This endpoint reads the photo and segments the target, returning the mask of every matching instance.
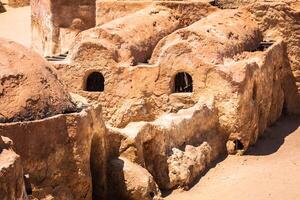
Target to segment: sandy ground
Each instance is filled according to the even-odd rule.
[[[300,117],[288,117],[280,120],[272,127],[268,129],[263,137],[258,142],[255,146],[251,148],[247,155],[241,156],[229,156],[219,163],[213,168],[208,171],[189,191],[175,191],[165,198],[168,200],[254,200],[300,200]]]
[[[10,39],[17,42],[29,47],[31,46],[31,36],[30,31],[31,33],[30,23],[31,19],[30,18],[30,8],[29,6],[20,8],[15,8],[13,9],[6,6],[7,12],[1,13],[0,16],[0,37]]]

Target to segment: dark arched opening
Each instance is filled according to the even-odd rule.
[[[30,181],[29,174],[25,174],[23,178],[24,178],[25,192],[26,190],[27,195],[32,195],[32,191],[33,193],[32,188]]]
[[[280,113],[284,116],[287,116],[288,114],[288,109],[287,104],[285,99],[283,105],[282,109],[282,113]]]
[[[241,150],[245,149],[244,148],[244,147],[243,143],[239,140],[235,140],[234,142],[235,148],[236,151]]]
[[[104,91],[104,76],[99,72],[93,72],[87,77],[86,81],[86,85],[85,90],[87,91],[96,92],[100,92]]]
[[[179,72],[181,73],[177,73],[174,80],[174,93],[178,93],[193,92],[193,81],[191,75],[185,72]]]

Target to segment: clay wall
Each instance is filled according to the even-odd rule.
[[[143,9],[153,3],[152,1],[109,1],[97,0],[96,3],[96,26],[97,26],[101,25],[118,18],[123,17],[130,14],[142,9]]]
[[[288,0],[284,1],[275,1],[265,2],[259,1],[246,7],[247,10],[252,13],[252,18],[257,22],[259,26],[261,31],[263,32],[263,36],[266,41],[282,40],[286,42],[287,46],[287,56],[289,60],[287,64],[292,69],[293,75],[291,78],[290,82],[296,82],[298,90],[298,94],[293,97],[297,102],[298,105],[300,101],[300,61],[300,48],[298,44],[300,43],[300,39],[299,37],[300,31],[299,27],[300,23],[300,2],[296,0]],[[296,114],[299,113],[299,109],[295,109],[289,109]]]
[[[213,104],[214,100],[208,97],[203,97],[196,105],[190,108],[181,110],[175,114],[166,114],[151,122],[134,122],[129,124],[123,129],[109,127],[108,147],[110,148],[109,159],[114,159],[117,157],[124,158],[147,169],[154,178],[160,189],[169,189],[180,186],[184,187],[193,182],[206,168],[209,164],[225,151],[226,136],[218,131],[218,121],[217,112]],[[190,156],[191,151],[200,156],[193,159]],[[198,160],[194,162],[188,162],[187,159]]]
[[[223,66],[227,58],[234,58],[232,65],[237,69],[245,69],[250,75],[257,64],[268,59],[266,57],[252,58],[258,63],[251,65],[244,63],[235,63],[235,58],[244,52],[248,56],[246,60],[250,60],[251,55],[246,53],[256,50],[260,44],[262,37],[257,25],[249,17],[249,13],[237,10],[225,11],[212,14],[206,18],[197,22],[186,28],[180,29],[162,39],[155,48],[149,64],[139,64],[135,66],[126,67],[115,58],[116,52],[107,50],[112,42],[104,43],[100,38],[112,40],[105,31],[98,31],[98,45],[96,39],[88,40],[78,48],[73,55],[73,66],[61,65],[56,67],[61,71],[60,74],[72,91],[76,91],[88,97],[93,101],[103,102],[105,118],[111,126],[123,127],[131,121],[139,121],[143,120],[150,121],[165,112],[176,112],[181,109],[193,106],[201,95],[210,93],[205,91],[210,87],[207,83],[208,74],[219,69],[218,65]],[[79,90],[84,89],[86,77],[93,71],[102,72],[105,78],[105,89],[103,93],[84,92]],[[184,93],[178,94],[174,93],[174,77],[177,73],[183,71],[189,73],[193,78],[193,93]],[[283,59],[285,45],[279,45],[279,56],[275,59],[278,63],[271,63],[269,70],[256,72],[273,76],[275,66],[285,66],[288,72],[287,60]],[[296,103],[291,102],[291,95],[285,95],[288,111],[295,110]],[[256,135],[264,130],[265,124],[258,129],[252,127],[248,129],[257,132],[245,135]],[[279,101],[277,110],[282,110],[282,96],[278,95]],[[224,18],[232,21],[230,25],[221,23]],[[229,116],[238,116],[235,109],[229,112]],[[141,44],[127,38],[128,44]],[[235,88],[229,84],[228,94]],[[244,91],[252,91],[251,87],[244,87]],[[218,89],[214,89],[214,94],[219,96]],[[217,80],[222,80],[222,78],[214,78],[215,82],[219,84]],[[265,99],[271,99],[271,95],[266,95]],[[262,111],[260,115],[264,115],[268,111]],[[224,122],[224,127],[228,128],[226,124],[230,122]],[[278,118],[277,113],[272,121]],[[276,84],[282,83],[280,78]],[[230,124],[241,123],[234,121]],[[281,78],[282,74],[275,75]],[[249,76],[249,82],[253,80]],[[270,121],[268,118],[262,121]],[[87,32],[85,37],[89,38]],[[231,70],[231,65],[227,68]],[[278,94],[282,94],[282,89]],[[110,24],[111,27],[115,22]],[[239,72],[243,74],[247,72]]]
[[[234,147],[234,143],[240,141],[244,147],[240,150],[245,151],[251,145],[255,143],[259,136],[263,133],[265,129],[277,120],[282,114],[287,107],[295,105],[290,99],[293,94],[292,90],[294,86],[287,81],[291,78],[291,71],[289,67],[285,65],[286,61],[284,42],[277,42],[265,52],[244,52],[241,60],[237,62],[233,62],[233,60],[228,61],[222,66],[217,67],[207,75],[207,92],[215,96],[216,100],[216,105],[220,114],[219,122],[220,121],[221,130],[229,134],[228,150],[230,154],[238,152]],[[250,54],[247,58],[246,54]]]
[[[225,58],[223,64],[210,69],[206,74],[205,85],[196,104],[190,108],[181,110],[174,114],[164,114],[152,122],[131,122],[123,129],[109,127],[108,142],[110,160],[118,157],[122,160],[126,159],[145,168],[150,172],[160,189],[167,189],[188,185],[208,167],[209,163],[226,151],[226,146],[229,153],[243,153],[250,145],[254,144],[263,131],[281,116],[285,106],[290,105],[287,102],[290,97],[287,89],[292,87],[285,82],[292,76],[290,68],[286,66],[285,45],[282,41],[278,41],[265,51],[244,52],[235,56],[235,58]],[[241,142],[242,148],[238,150],[236,142]],[[191,159],[198,160],[197,164],[187,161]],[[202,156],[192,157],[197,154]]]
[[[45,119],[28,122],[6,123],[0,124],[0,134],[10,137],[14,142],[16,148],[16,152],[20,154],[25,174],[29,174],[31,183],[33,186],[33,196],[37,198],[44,198],[48,195],[60,199],[92,199],[92,190],[103,194],[105,189],[106,181],[105,168],[106,164],[105,145],[105,127],[101,119],[101,108],[99,107],[94,109],[90,108],[77,113],[59,115]],[[92,180],[92,176],[97,181],[93,189]]]
[[[13,199],[25,200],[27,199],[27,195],[25,190],[24,177],[21,160],[20,156],[14,152],[13,147],[13,143],[10,139],[6,137],[0,136],[0,199],[6,200]]]
[[[40,53],[42,55],[50,55],[52,54],[52,50],[54,47],[52,46],[54,42],[51,42],[55,40],[53,35],[55,30],[53,26],[54,26],[52,19],[51,6],[51,2],[48,0],[42,0],[38,1],[34,0],[32,1],[31,2],[31,25],[32,47],[35,51]]]
[[[65,53],[69,50],[69,47],[74,40],[75,36],[80,32],[87,29],[95,26],[95,11],[96,5],[95,0],[78,1],[64,0],[46,0],[40,1],[34,0],[31,1],[32,11],[32,34],[33,48],[37,51],[44,55],[54,55],[58,54]]]
[[[158,81],[160,71],[160,67],[139,62],[146,62],[146,59],[151,56],[152,51],[158,41],[166,35],[188,23],[189,16],[185,15],[175,19],[179,14],[167,6],[156,6],[147,8],[143,11],[116,20],[104,25],[81,33],[78,38],[78,45],[74,46],[70,52],[69,56],[64,64],[57,64],[56,66],[62,79],[68,86],[70,91],[77,92],[91,100],[102,102],[104,107],[104,115],[106,120],[118,127],[125,126],[129,121],[153,120],[156,116],[168,111],[175,111],[182,108],[193,105],[195,99],[192,94],[186,98],[179,95],[169,96],[172,92],[171,78],[167,84]],[[105,88],[103,93],[91,92],[84,92],[87,78],[91,73],[96,71],[102,73],[105,78]],[[202,13],[197,16],[201,17],[213,11],[206,3],[206,7],[201,7]],[[134,18],[144,19],[131,24],[127,22]],[[192,22],[197,18],[191,14],[189,22]],[[117,27],[123,27],[121,30]],[[139,64],[135,66],[129,65]]]

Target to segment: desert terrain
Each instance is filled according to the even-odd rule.
[[[156,66],[155,62],[161,62],[161,60],[168,58],[168,55],[164,57],[164,53],[168,51],[164,51],[165,49],[170,48],[170,52],[176,54],[179,48],[177,49],[176,43],[178,38],[176,37],[181,34],[181,25],[177,25],[183,23],[178,18],[184,18],[182,21],[185,22],[185,17],[189,18],[183,15],[184,17],[174,14],[173,11],[169,13],[169,10],[160,8],[158,5],[158,9],[162,9],[158,11],[152,11],[157,9],[156,7],[150,8],[149,10],[145,9],[145,12],[149,12],[151,16],[154,12],[156,14],[160,12],[164,13],[157,17],[157,19],[153,16],[153,22],[141,12],[139,13],[136,16],[141,16],[141,19],[145,19],[145,23],[153,24],[154,27],[165,28],[165,32],[162,31],[158,33],[155,32],[156,30],[153,30],[153,34],[158,34],[154,36],[158,38],[156,42],[151,41],[150,42],[145,40],[147,44],[155,43],[150,53],[153,53],[151,57],[148,56],[146,60],[145,58],[140,59],[146,51],[143,52],[144,47],[138,46],[143,34],[138,35],[137,40],[131,43],[129,42],[124,45],[125,50],[130,49],[131,50],[129,45],[133,45],[134,48],[137,47],[134,51],[141,52],[128,56],[132,52],[129,53],[125,51],[120,53],[120,59],[123,59],[121,56],[124,56],[124,59],[126,62],[120,62],[122,64],[122,67],[128,65],[129,70],[127,71],[122,69],[123,71],[118,69],[119,66],[115,62],[108,59],[112,59],[108,55],[111,55],[103,53],[103,57],[109,57],[107,60],[101,58],[97,53],[94,57],[99,57],[99,60],[97,60],[95,65],[97,65],[105,63],[105,67],[109,69],[104,69],[109,71],[107,74],[115,73],[121,78],[116,78],[121,86],[115,86],[115,88],[111,87],[116,90],[112,90],[111,94],[109,92],[106,99],[106,97],[102,99],[102,96],[99,97],[95,95],[95,93],[90,94],[87,91],[81,91],[82,87],[88,88],[88,86],[82,86],[81,77],[84,76],[85,82],[88,82],[88,78],[86,78],[86,71],[89,72],[94,70],[95,66],[93,69],[80,68],[82,64],[87,66],[87,62],[89,65],[90,57],[88,56],[93,55],[93,52],[89,48],[91,47],[89,45],[95,42],[95,38],[89,38],[90,35],[96,36],[99,33],[99,36],[96,37],[105,37],[110,34],[109,31],[112,30],[114,31],[112,35],[120,34],[120,37],[125,37],[121,39],[133,40],[135,38],[130,36],[131,32],[134,34],[137,34],[134,26],[128,26],[128,32],[123,35],[122,31],[126,30],[126,23],[128,20],[134,18],[135,16],[127,18],[121,18],[121,20],[115,20],[111,24],[100,26],[99,30],[96,28],[87,29],[83,34],[76,37],[76,42],[69,51],[60,52],[59,57],[59,60],[55,60],[56,59],[55,55],[45,56],[46,54],[43,55],[44,58],[47,58],[45,60],[50,58],[55,60],[54,64],[59,78],[62,77],[62,81],[70,91],[71,97],[67,97],[72,100],[76,99],[76,106],[86,103],[85,97],[86,98],[92,101],[98,101],[103,103],[103,108],[100,109],[98,106],[94,114],[93,109],[87,109],[88,117],[86,117],[86,113],[79,109],[86,109],[90,104],[87,104],[78,109],[78,113],[81,112],[79,117],[76,115],[76,120],[83,116],[83,122],[78,122],[80,128],[77,129],[77,122],[76,123],[73,121],[75,117],[69,117],[66,123],[68,128],[69,137],[73,139],[72,133],[75,130],[83,131],[79,133],[83,133],[89,141],[84,141],[86,146],[81,149],[78,155],[74,153],[78,148],[77,143],[74,144],[74,152],[73,151],[76,162],[73,163],[77,163],[71,166],[74,166],[79,163],[81,153],[84,154],[84,162],[88,162],[89,154],[91,152],[91,160],[93,157],[97,157],[96,153],[101,154],[101,159],[95,159],[96,161],[91,161],[91,172],[83,173],[85,176],[94,176],[102,180],[95,183],[85,183],[77,186],[81,189],[75,188],[77,190],[81,190],[83,187],[86,190],[82,196],[85,196],[85,192],[89,194],[86,197],[75,197],[79,199],[93,199],[94,200],[102,199],[102,193],[92,194],[91,189],[88,185],[89,184],[93,185],[93,188],[95,185],[103,190],[107,189],[109,194],[109,192],[114,193],[113,187],[112,186],[117,185],[118,188],[118,192],[120,191],[126,193],[125,197],[122,197],[122,194],[120,199],[129,199],[136,200],[147,193],[146,196],[150,195],[150,199],[160,199],[158,196],[160,196],[160,191],[157,190],[161,189],[162,199],[166,200],[233,200],[233,199],[239,199],[239,200],[297,200],[300,199],[300,118],[299,115],[293,113],[292,110],[290,115],[286,115],[286,113],[283,113],[283,110],[286,109],[286,100],[283,100],[283,98],[279,97],[287,94],[288,97],[288,92],[283,94],[281,90],[277,90],[279,88],[281,89],[278,85],[274,86],[274,92],[272,93],[274,99],[278,98],[281,100],[274,100],[275,104],[278,103],[280,106],[276,107],[272,101],[272,105],[269,105],[272,109],[277,110],[270,114],[271,115],[274,114],[274,119],[265,120],[263,123],[270,125],[269,127],[262,125],[263,128],[261,130],[264,130],[263,133],[259,134],[258,133],[252,135],[258,134],[252,138],[246,138],[248,144],[246,145],[248,149],[244,152],[239,152],[244,155],[228,155],[220,150],[219,145],[216,148],[221,152],[221,156],[214,155],[213,156],[209,154],[209,156],[206,155],[205,156],[210,157],[212,161],[205,161],[205,164],[201,163],[205,167],[200,166],[199,170],[195,168],[195,174],[202,173],[201,176],[197,176],[197,178],[192,181],[189,179],[188,183],[183,184],[182,188],[180,184],[182,184],[179,179],[179,181],[175,178],[174,185],[164,182],[165,180],[160,180],[160,171],[157,172],[157,168],[152,166],[156,164],[156,157],[155,156],[157,152],[155,150],[156,148],[159,149],[158,146],[164,146],[164,143],[158,143],[167,139],[162,137],[162,139],[159,138],[147,141],[143,144],[142,148],[144,148],[142,158],[138,157],[141,150],[137,146],[143,143],[144,132],[147,133],[147,128],[149,128],[149,132],[153,131],[154,136],[157,130],[157,136],[162,136],[158,134],[162,129],[165,134],[171,132],[174,129],[178,128],[178,130],[185,130],[189,125],[184,123],[189,122],[188,120],[192,121],[191,124],[195,123],[190,119],[194,117],[196,120],[201,121],[201,118],[198,119],[195,117],[198,112],[204,113],[202,117],[204,116],[205,120],[207,119],[207,126],[205,121],[201,125],[206,128],[213,134],[217,132],[217,128],[214,127],[218,126],[219,129],[219,122],[217,122],[217,116],[213,102],[211,106],[209,103],[204,104],[205,106],[201,106],[197,107],[196,101],[194,102],[190,99],[190,96],[181,96],[177,94],[177,96],[171,96],[171,100],[165,101],[171,104],[173,103],[177,105],[173,107],[166,104],[166,107],[163,107],[165,103],[163,98],[166,98],[162,95],[162,102],[159,102],[158,105],[156,103],[143,101],[140,106],[140,102],[138,98],[143,98],[138,95],[149,95],[146,90],[148,87],[151,89],[155,89],[155,86],[153,88],[148,86],[150,83],[152,77],[154,81],[155,78],[157,78],[156,81],[157,81],[159,76],[153,78],[150,72],[149,79],[148,81],[147,76],[139,76],[146,72],[148,73],[150,70],[154,71]],[[0,38],[4,38],[18,43],[28,48],[32,47],[32,25],[31,25],[31,9],[30,6],[20,7],[19,8],[13,8],[6,5],[5,4],[6,12],[0,13]],[[140,90],[141,89],[141,94],[137,92],[133,96],[125,95],[128,99],[122,100],[120,96],[127,91],[134,91],[134,86],[132,90],[132,86],[126,85],[129,84],[128,82],[122,82],[122,77],[125,79],[132,76],[133,81],[136,78],[136,83],[145,82],[145,91],[142,85],[140,88],[137,87]],[[245,51],[244,54],[241,53],[233,59],[237,59],[235,61],[230,60],[223,63],[225,67],[228,65],[228,63],[238,61],[245,59],[247,62],[252,60],[261,59],[259,54],[263,52],[255,52],[257,50]],[[260,113],[264,111],[259,111],[256,117],[256,116],[250,119],[251,114],[249,116],[244,113],[248,113],[250,111],[256,112],[259,109],[255,110],[256,108],[248,111],[248,106],[245,104],[245,107],[242,108],[246,110],[240,113],[245,114],[245,117],[242,119],[246,121],[248,120],[250,129],[257,130],[257,124],[254,122],[258,117],[261,117]],[[258,90],[255,81],[253,89],[249,88],[244,90],[252,90],[249,95],[246,91],[245,99],[249,97],[250,100],[252,98],[256,107],[256,101],[255,99],[257,96],[263,96],[267,89],[261,89],[261,92],[259,93],[256,90]],[[99,146],[99,149],[94,147],[94,138],[92,139],[92,130],[96,127],[97,131],[102,133],[95,136],[101,135],[103,141],[98,140],[99,144],[102,144],[97,146]],[[100,172],[100,170],[92,168],[95,166],[102,169],[103,166],[106,168],[106,163],[102,164],[107,161],[102,161],[106,159],[106,156],[109,156],[113,155],[107,165],[109,166],[107,172],[104,170],[107,175],[107,178],[105,174],[105,178],[102,177],[103,171]],[[192,28],[188,29],[190,27],[186,25],[187,27],[184,31],[197,31],[198,18],[192,15],[191,19],[188,20],[195,22],[195,24],[189,23],[193,25],[190,26]],[[70,32],[64,27],[59,30],[62,31],[62,34],[66,34],[68,38],[70,36],[71,39],[73,36],[79,34],[79,32],[72,33],[74,24],[71,25]],[[48,191],[49,190],[52,196],[52,192],[46,184],[45,189],[46,192],[43,191],[36,196],[44,196],[36,199],[51,199],[50,197],[47,197]],[[116,43],[122,40],[117,37],[115,38],[111,36],[99,41],[104,43],[103,44],[108,44],[110,39]],[[255,28],[254,24],[253,27],[246,27],[249,28],[249,32],[253,32],[253,35],[249,36],[250,39],[253,39],[254,42],[260,36],[255,35],[257,30]],[[66,197],[67,200],[74,198],[67,193],[61,192],[60,190],[54,191],[53,195],[61,195],[61,197]],[[119,179],[121,179],[129,185],[127,189],[128,191],[125,192],[123,191],[123,185],[118,185]],[[178,142],[180,144],[178,149],[172,148],[172,152],[174,149],[178,151],[183,151],[181,145],[184,146],[187,144],[181,140],[182,138],[179,137]],[[48,162],[55,160],[56,163],[60,153],[65,150],[57,150],[57,155],[52,156],[56,158],[49,158]],[[212,90],[207,91],[213,93],[216,86],[217,89],[218,85],[223,84],[226,82],[212,83]],[[237,78],[237,83],[239,78],[244,76],[239,75],[245,72],[237,72],[234,74],[234,71],[227,74],[234,75]],[[83,172],[86,167],[80,164],[80,168],[77,173],[72,167],[72,171],[75,174],[81,174],[83,168]],[[205,8],[205,16],[216,11],[213,8]],[[285,49],[285,46],[281,42],[275,44],[275,51],[280,48]],[[165,25],[157,23],[161,19],[167,21],[165,22],[168,25],[174,23],[168,28],[164,27]],[[61,43],[60,45],[52,45],[63,49],[63,45],[70,46],[70,42]],[[273,58],[268,61],[269,57],[264,62],[258,62],[260,65],[261,63],[265,64],[265,62],[268,63],[276,62]],[[223,115],[227,114],[227,105],[224,106],[222,105],[219,109],[225,109],[221,111],[224,112]],[[239,131],[241,129],[242,131],[247,132],[247,128],[244,127],[243,124],[239,124]],[[241,138],[233,134],[234,139],[231,142],[236,146],[237,139],[234,138]],[[132,55],[138,57],[136,60],[125,60]],[[220,16],[217,15],[208,20],[220,20]],[[300,3],[295,3],[295,6],[293,7],[299,11],[300,8]],[[201,145],[201,151],[208,151],[206,146],[202,144]],[[120,98],[115,101],[114,92],[122,94],[117,97]],[[144,163],[142,168],[138,165],[136,163],[142,162],[139,160],[142,159]],[[214,82],[214,79],[218,79],[220,76],[213,77],[212,75],[210,82]],[[277,34],[277,32],[273,30],[269,32],[265,31],[268,34]],[[234,37],[245,39],[242,37],[244,33],[242,31],[241,34]],[[77,49],[86,50],[87,54],[79,54],[82,53]],[[298,56],[296,48],[289,48],[292,49],[294,54]],[[296,67],[298,61],[296,56],[292,58],[297,61],[297,62],[292,62]],[[63,59],[69,54],[66,60],[64,60],[60,63],[62,57],[61,55],[67,53],[63,56]],[[166,136],[166,138],[178,141],[175,135],[174,138]],[[203,20],[203,22],[201,21],[205,26],[211,22]],[[225,125],[221,128],[226,129],[227,126],[231,128],[226,122],[224,122]],[[68,112],[62,112],[58,114],[62,114],[58,116],[61,117],[61,115],[70,114]],[[121,106],[117,109],[114,106],[119,102]],[[141,110],[139,106],[147,108],[152,107],[147,111],[143,108]],[[5,159],[0,159],[0,164],[5,163]],[[72,182],[74,186],[77,184],[74,182],[67,179],[66,182]],[[105,181],[109,182],[108,186],[103,186]],[[242,16],[243,20],[247,20],[247,15]],[[142,175],[144,179],[139,180],[137,177]],[[121,161],[121,173],[119,171],[119,163]],[[126,192],[130,191],[130,198],[126,196],[127,194]],[[210,54],[207,54],[207,60],[211,59]],[[271,56],[276,57],[277,53],[281,56],[280,53],[276,52],[276,55],[270,54]],[[266,103],[269,100],[263,99],[261,102]],[[33,121],[33,123],[43,123],[42,121]],[[175,44],[174,52],[172,52],[172,45]],[[103,145],[104,143],[113,143],[107,146]],[[261,17],[259,12],[256,17],[260,19]],[[88,57],[88,62],[81,58]],[[85,72],[81,72],[78,68],[86,70]],[[159,112],[155,110],[159,110],[161,106],[163,111]],[[298,43],[294,41],[289,41],[291,44]],[[237,12],[235,16],[241,17],[239,16],[241,14]],[[176,163],[176,153],[173,162]],[[175,65],[174,63],[169,60],[164,61],[169,62]],[[71,175],[66,172],[68,179]],[[264,23],[266,22],[264,21],[260,23],[267,27]],[[212,46],[213,48],[219,48],[219,46]],[[51,178],[45,176],[45,180],[49,178],[49,181]],[[141,184],[142,186],[140,187],[134,184]],[[143,60],[143,62],[138,62],[138,59]],[[181,75],[186,79],[186,74]],[[67,63],[68,59],[71,59],[71,62]],[[238,84],[244,84],[242,80]],[[161,101],[158,97],[155,101]],[[103,142],[106,137],[108,138],[107,141]],[[31,165],[34,166],[34,164],[29,164],[26,169]],[[128,166],[129,172],[125,172]],[[113,181],[110,182],[111,177],[114,178]],[[232,92],[229,96],[237,93]],[[148,161],[150,163],[149,166],[146,166]],[[0,59],[0,71],[1,71],[1,61]],[[253,81],[251,75],[249,80]],[[104,76],[101,74],[104,83]],[[153,191],[155,191],[155,198],[153,198],[154,194]],[[6,1],[2,1],[2,3],[6,4]],[[237,20],[237,24],[242,23]],[[289,109],[293,110],[293,105]],[[215,140],[211,140],[214,145]],[[109,68],[114,69],[110,72]],[[230,102],[227,98],[226,101],[222,99],[225,102],[227,101]],[[210,110],[207,111],[206,105]],[[52,119],[51,117],[56,118],[52,116],[50,117],[50,122]],[[97,122],[96,126],[92,123]],[[222,30],[222,24],[219,31]],[[101,91],[104,90],[104,84]],[[175,99],[174,102],[172,102],[172,98]],[[3,127],[7,125],[4,122]],[[0,140],[2,135],[0,131]],[[258,140],[252,139],[258,137]],[[105,148],[107,152],[103,153]],[[194,42],[193,38],[190,43]],[[115,84],[109,83],[110,86]],[[53,180],[54,182],[61,179]],[[140,72],[138,67],[142,69]],[[132,81],[130,77],[130,85]],[[245,84],[245,88],[249,86]],[[156,108],[153,105],[157,106],[159,109]],[[104,116],[102,120],[102,112]],[[226,142],[222,144],[224,147]],[[178,23],[173,21],[178,20]],[[201,30],[198,30],[201,35]],[[123,47],[123,44],[118,47]],[[151,67],[148,66],[152,64],[153,66]],[[218,105],[223,103],[218,102]],[[173,114],[168,115],[168,112]],[[88,131],[85,131],[86,126]],[[161,185],[167,188],[162,188]],[[224,74],[227,73],[225,69]],[[179,125],[176,126],[177,121]],[[192,157],[196,160],[198,158]],[[207,158],[202,159],[211,160]],[[191,165],[198,165],[193,163]],[[176,167],[176,164],[174,168],[178,170]],[[143,198],[141,200],[147,199],[147,198]],[[226,13],[225,15],[231,15]],[[142,22],[136,22],[142,24]],[[125,27],[125,29],[119,27]],[[293,37],[297,37],[294,34]],[[254,39],[253,38],[257,36],[257,38]],[[114,45],[108,45],[110,47]],[[56,48],[55,51],[59,51]],[[220,70],[224,70],[220,67]],[[277,73],[278,70],[274,70]],[[134,75],[135,71],[137,75]],[[278,77],[275,74],[274,77]],[[265,84],[261,82],[259,84]],[[289,90],[283,87],[287,91]],[[250,103],[252,105],[252,99]],[[41,126],[44,129],[44,125]],[[200,131],[202,135],[202,129]],[[256,143],[251,140],[255,140]],[[45,145],[47,143],[43,141]],[[193,149],[192,151],[198,151]],[[57,175],[55,171],[55,177]],[[193,175],[193,179],[196,175]],[[177,185],[177,181],[180,183]],[[46,121],[48,118],[45,117]],[[207,131],[205,128],[204,132]],[[300,24],[300,22],[295,22]],[[297,29],[297,27],[292,27]],[[46,38],[46,43],[48,42]],[[297,49],[300,44],[298,44]],[[252,59],[251,56],[254,55]],[[269,72],[270,70],[265,70]],[[276,78],[274,78],[274,83]],[[97,90],[97,88],[92,88]],[[79,95],[77,96],[77,91]],[[171,109],[176,110],[176,112]],[[184,120],[179,121],[184,118]],[[267,120],[272,121],[272,123]],[[21,125],[21,130],[22,130],[22,125]],[[196,129],[193,127],[191,129]],[[180,172],[180,167],[178,167]],[[128,179],[129,181],[123,179]],[[178,188],[173,189],[178,186]],[[249,8],[250,11],[252,8]],[[246,103],[248,100],[245,100]],[[235,113],[238,116],[239,114]],[[11,124],[8,124],[9,127]],[[13,127],[15,124],[12,124]],[[128,33],[129,36],[126,35]],[[245,40],[247,42],[247,38]]]

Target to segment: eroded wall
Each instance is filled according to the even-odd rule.
[[[159,75],[160,71],[160,67],[155,65],[141,64],[141,62],[146,62],[151,57],[152,51],[158,42],[165,36],[171,33],[175,30],[188,24],[214,11],[216,9],[207,4],[198,4],[199,14],[195,16],[192,14],[180,15],[179,10],[185,8],[188,10],[193,8],[191,5],[179,5],[166,3],[166,5],[151,6],[133,14],[81,33],[77,39],[77,43],[72,49],[66,63],[56,65],[61,77],[65,82],[71,91],[77,92],[93,101],[101,101],[104,108],[104,118],[111,124],[118,127],[123,127],[131,121],[150,120],[154,120],[156,116],[164,112],[175,111],[185,107],[190,106],[194,103],[193,95],[187,97],[183,96],[176,96],[169,97],[172,92],[171,79],[166,84],[156,80],[164,77]],[[100,93],[84,92],[86,85],[86,80],[89,74],[95,71],[102,73],[105,78],[105,85],[104,92]],[[136,21],[137,18],[141,20]]]
[[[71,44],[78,33],[82,31],[95,26],[96,15],[95,11],[96,7],[96,3],[95,0],[76,1],[66,0],[44,0],[40,1],[36,0],[31,1],[32,19],[32,34],[33,48],[41,54],[45,56],[49,56],[54,55],[65,53],[68,51]]]
[[[6,123],[0,125],[0,134],[9,137],[14,141],[16,152],[21,156],[22,164],[25,174],[29,174],[31,183],[33,188],[32,196],[39,199],[52,197],[59,199],[92,199],[92,190],[104,193],[98,189],[105,190],[106,181],[105,168],[106,164],[105,145],[105,130],[104,125],[99,116],[101,116],[101,107],[85,109],[78,113],[59,115],[49,118],[28,122]],[[92,185],[92,177],[97,180],[97,184]],[[91,168],[95,169],[91,174]]]
[[[109,1],[97,0],[96,3],[96,26],[101,25],[118,18],[123,17],[130,14],[142,9],[143,9],[153,3],[152,1]]]
[[[0,199],[7,200],[11,200],[15,199],[22,200],[27,200],[27,195],[25,190],[24,177],[22,165],[20,156],[13,151],[13,143],[10,139],[6,137],[0,136]]]
[[[78,44],[74,45],[65,61],[56,65],[62,78],[68,86],[69,90],[86,96],[91,102],[101,102],[104,107],[105,121],[110,125],[108,139],[108,176],[112,178],[108,191],[120,198],[149,199],[153,196],[159,198],[160,194],[158,189],[170,189],[188,185],[207,169],[210,163],[227,150],[230,153],[243,153],[254,143],[267,127],[271,125],[285,112],[291,113],[291,108],[296,105],[293,101],[295,93],[292,71],[287,54],[287,44],[279,38],[266,48],[260,48],[265,36],[257,23],[246,10],[225,10],[212,13],[207,17],[185,28],[183,17],[168,6],[156,5],[130,15],[81,33],[77,38]],[[174,93],[174,76],[179,72],[188,72],[193,79],[193,91],[186,93]],[[92,72],[101,72],[105,79],[104,92],[85,92],[87,76]],[[135,193],[139,178],[130,170],[135,170],[146,177],[139,186],[144,193]],[[135,18],[140,18],[142,22],[127,23]],[[117,192],[113,193],[114,185]],[[138,27],[145,27],[142,31]]]
[[[160,189],[169,189],[181,186],[187,186],[193,182],[207,167],[216,158],[225,151],[226,136],[219,131],[217,112],[213,104],[213,99],[205,97],[200,100],[196,105],[190,108],[181,110],[175,114],[166,114],[151,122],[134,122],[121,129],[110,127],[108,135],[108,146],[110,150],[108,156],[110,160],[114,163],[118,157],[125,162],[130,162],[138,164],[139,166],[147,169],[153,177]],[[113,191],[118,191],[121,189],[113,185],[109,185]],[[140,199],[151,199],[147,193]],[[129,181],[122,183],[126,186],[132,183]],[[158,195],[154,187],[151,187],[154,194]],[[136,170],[133,166],[129,171]],[[119,182],[125,181],[118,178]],[[114,170],[113,167],[108,170]],[[144,186],[146,189],[150,186]],[[146,190],[148,193],[152,190]]]
[[[286,43],[288,62],[286,65],[290,65],[293,75],[289,81],[289,91],[294,94],[289,101],[295,101],[292,103],[290,103],[288,108],[289,112],[297,114],[299,111],[299,105],[300,99],[299,90],[299,85],[300,53],[300,48],[299,46],[300,40],[299,36],[300,32],[299,26],[300,20],[300,2],[293,0],[288,1],[275,1],[267,2],[259,1],[255,3],[248,6],[247,8],[252,14],[252,18],[256,20],[263,34],[266,41],[282,39]],[[298,90],[298,94],[295,94],[295,90]]]
[[[289,88],[284,82],[291,77],[291,73],[290,68],[285,65],[286,61],[284,43],[280,42],[265,52],[252,52],[254,53],[245,52],[243,56],[246,54],[253,54],[250,58],[237,62],[229,61],[223,66],[218,67],[207,75],[207,89],[209,93],[215,94],[216,100],[216,105],[220,113],[219,119],[222,130],[229,134],[228,152],[233,153],[237,153],[235,143],[238,141],[242,142],[243,146],[241,150],[245,151],[251,145],[255,143],[259,136],[263,133],[265,129],[277,120],[281,116],[284,111],[284,105],[290,94],[285,93]]]

